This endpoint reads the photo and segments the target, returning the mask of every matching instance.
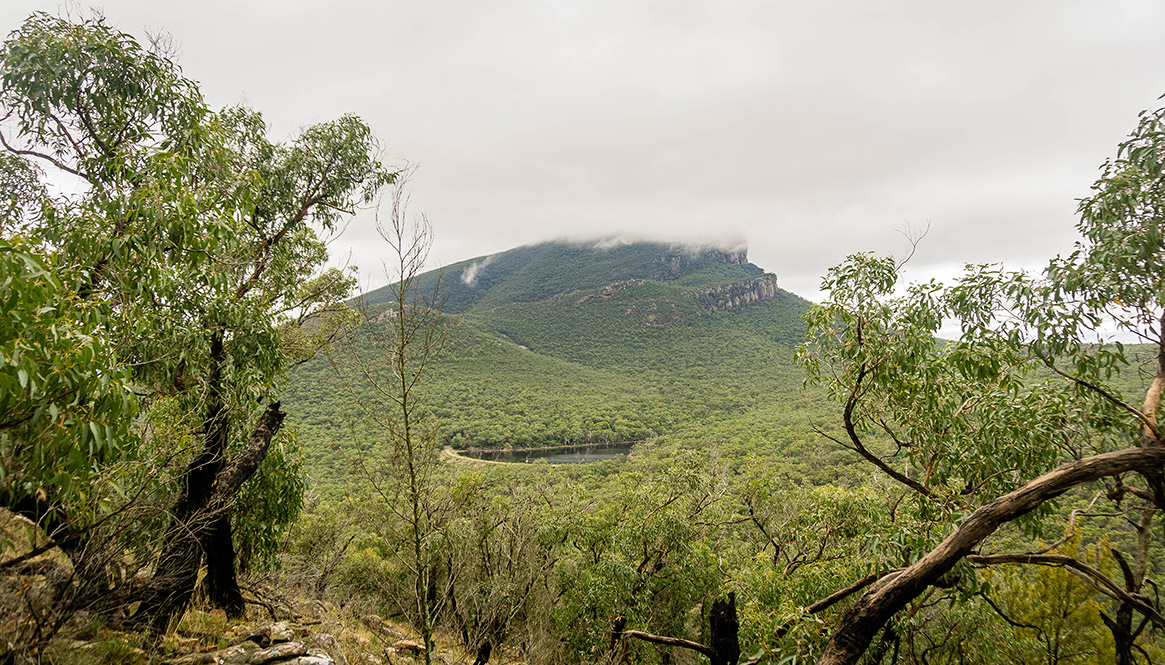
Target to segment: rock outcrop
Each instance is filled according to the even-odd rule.
[[[646,280],[636,279],[613,283],[607,286],[600,291],[585,295],[575,301],[575,306],[580,305],[589,300],[596,299],[609,298],[620,293],[626,288],[643,285]]]
[[[169,665],[337,665],[336,660],[323,651],[311,652],[304,642],[287,639],[295,633],[285,622],[270,627],[265,631],[255,631],[245,640],[237,645],[211,652],[197,652],[167,661]],[[265,642],[270,646],[263,646]]]
[[[707,288],[690,294],[702,308],[712,312],[742,307],[751,304],[775,298],[779,290],[776,275],[768,273],[746,281]]]
[[[654,279],[665,280],[681,274],[694,264],[703,261],[710,261],[734,265],[744,265],[748,263],[747,248],[729,249],[706,248],[692,248],[675,251],[659,258],[658,262],[662,265],[662,270],[658,271],[650,276]]]

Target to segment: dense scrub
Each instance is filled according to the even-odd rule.
[[[733,251],[640,244],[602,246],[550,243],[452,266],[441,312],[438,274],[422,272],[431,228],[407,226],[402,180],[377,161],[370,129],[353,116],[307,128],[286,144],[270,141],[260,115],[245,108],[212,111],[168,57],[95,19],[72,22],[37,13],[1,48],[0,325],[0,657],[7,662],[67,662],[72,637],[92,636],[111,625],[143,632],[76,658],[151,660],[193,605],[210,605],[224,619],[245,616],[249,604],[276,610],[237,578],[276,580],[311,598],[382,615],[416,630],[427,662],[447,653],[466,661],[552,663],[799,662],[1139,663],[1165,659],[1158,582],[1165,556],[1156,537],[1165,505],[1165,439],[1159,423],[1165,380],[1165,258],[1160,213],[1165,207],[1165,110],[1147,113],[1080,207],[1080,244],[1038,276],[975,265],[952,284],[897,285],[900,262],[857,254],[825,276],[826,301],[811,307]],[[350,276],[326,268],[326,236],[340,217],[395,183],[383,236],[396,259],[396,282],[353,307]],[[441,455],[444,445],[492,447],[638,440],[629,460],[576,467],[483,464]],[[83,183],[73,195],[51,194],[45,169],[66,173]],[[1094,342],[1111,326],[1144,342],[1136,347]],[[959,325],[958,340],[935,339],[945,321]]]

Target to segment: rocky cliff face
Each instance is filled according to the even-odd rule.
[[[692,249],[674,250],[666,255],[660,257],[658,261],[662,268],[650,276],[655,279],[667,279],[683,273],[697,263],[709,261],[734,265],[747,265],[747,248],[728,250],[709,248]]]
[[[768,273],[746,281],[737,283],[712,287],[696,292],[692,295],[701,307],[710,311],[718,311],[746,306],[750,304],[775,298],[778,291],[778,284],[776,275]]]

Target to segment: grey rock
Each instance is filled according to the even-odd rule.
[[[293,660],[280,662],[278,665],[336,665],[336,662],[329,656],[321,654],[322,655],[309,655],[298,657]]]
[[[307,655],[307,650],[302,642],[284,642],[265,649],[254,651],[221,661],[223,665],[266,665],[276,663],[282,664],[290,659]]]
[[[272,644],[284,642],[289,642],[295,639],[296,635],[294,628],[285,622],[279,622],[270,626],[270,639]]]

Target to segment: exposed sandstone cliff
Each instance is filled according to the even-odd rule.
[[[778,284],[776,275],[768,273],[747,281],[717,286],[704,289],[691,294],[702,308],[711,311],[717,311],[736,308],[775,298],[778,291]]]
[[[684,272],[697,262],[710,260],[732,265],[744,265],[748,263],[747,254],[747,249],[728,250],[711,248],[681,250],[658,258],[661,269],[650,275],[654,279],[668,279]]]

